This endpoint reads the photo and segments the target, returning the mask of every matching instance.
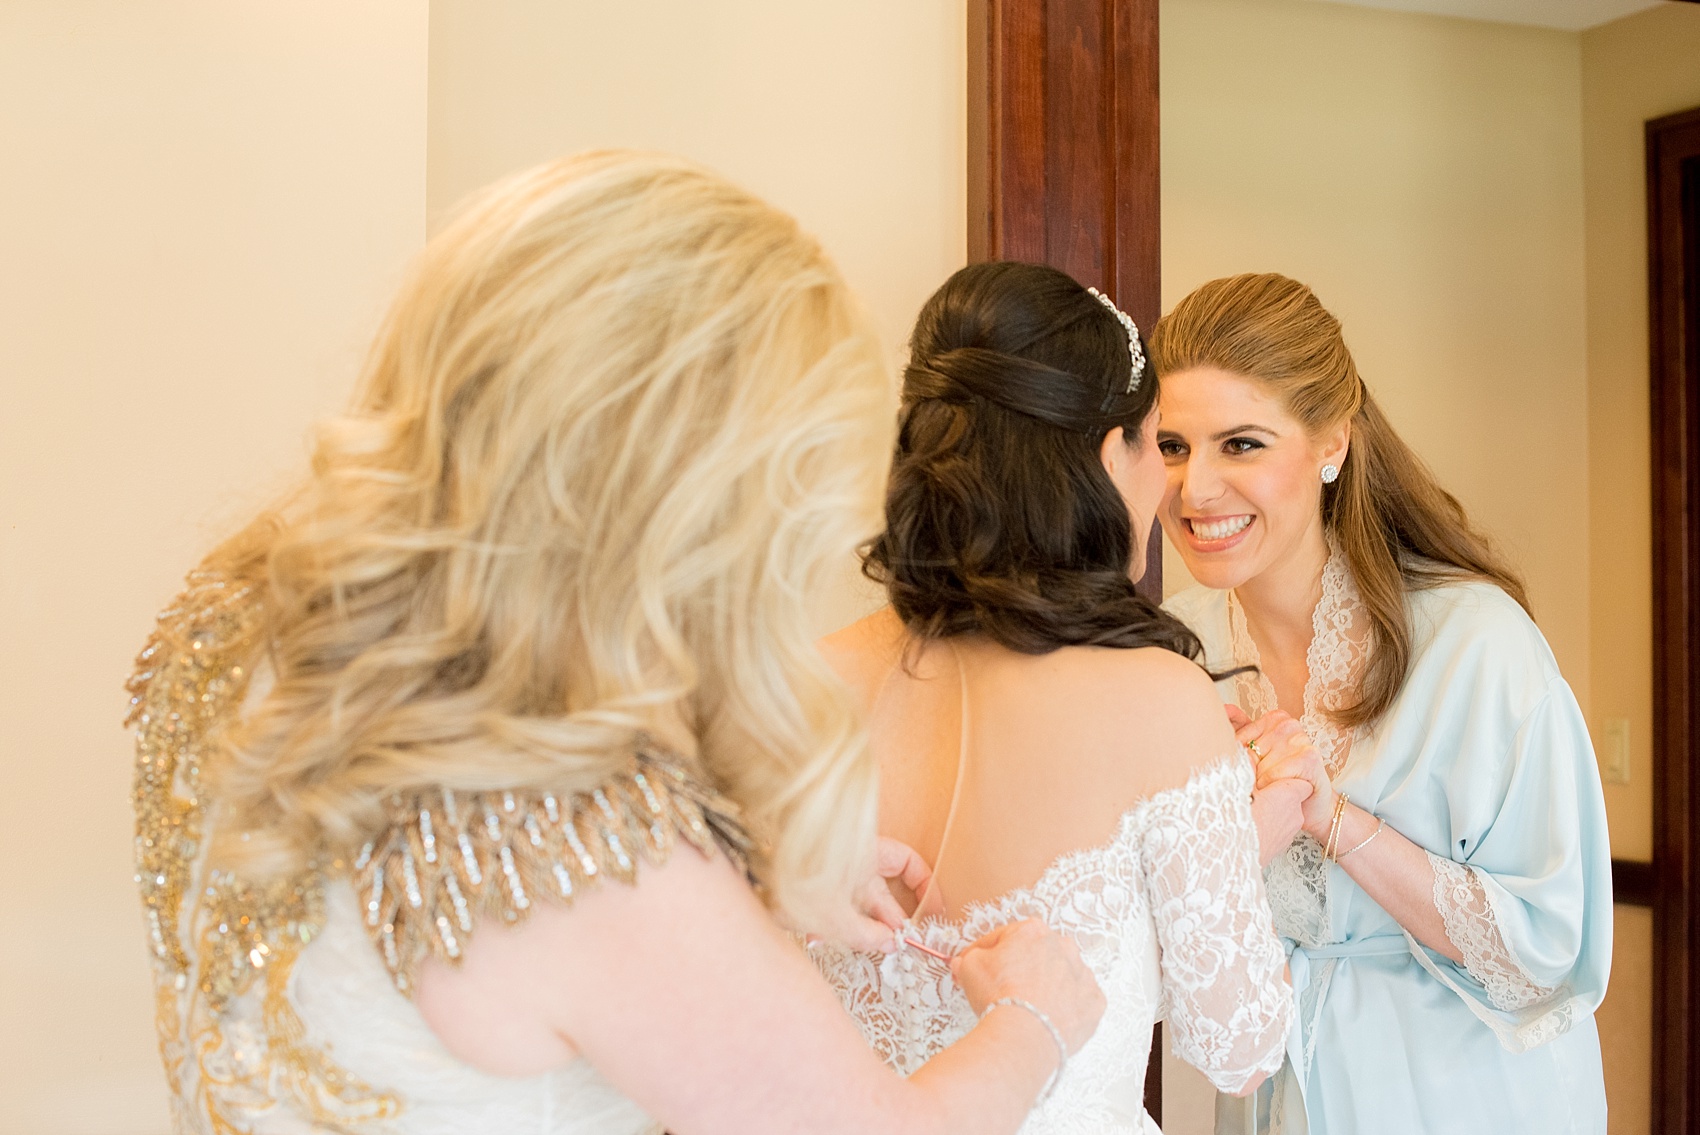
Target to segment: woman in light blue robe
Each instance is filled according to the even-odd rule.
[[[1159,438],[1171,471],[1162,522],[1202,585],[1174,597],[1167,606],[1201,636],[1212,671],[1251,667],[1220,683],[1225,699],[1243,712],[1264,796],[1254,807],[1274,855],[1265,877],[1301,1006],[1283,1070],[1252,1102],[1220,1100],[1217,1131],[1313,1132],[1317,1135],[1606,1131],[1606,1104],[1594,1013],[1606,990],[1612,931],[1609,844],[1597,768],[1581,710],[1522,601],[1521,586],[1395,434],[1370,399],[1332,319],[1304,286],[1278,276],[1247,276],[1206,284],[1156,327],[1151,350],[1165,381]],[[1312,789],[1300,807],[1274,788],[1297,777]]]

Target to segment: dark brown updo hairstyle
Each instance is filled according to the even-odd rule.
[[[1157,401],[1157,374],[1148,364],[1136,390],[1128,392],[1132,363],[1128,334],[1116,316],[1072,277],[1051,267],[1015,262],[973,264],[955,273],[924,305],[913,333],[903,387],[899,433],[886,501],[886,530],[863,551],[863,572],[886,587],[892,606],[910,633],[926,640],[977,632],[1012,650],[1037,655],[1065,646],[1162,647],[1198,661],[1200,642],[1183,624],[1137,593],[1128,575],[1135,544],[1126,505],[1099,458],[1105,434],[1120,426],[1130,447],[1140,445],[1142,426]]]

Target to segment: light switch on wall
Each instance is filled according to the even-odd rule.
[[[1599,757],[1602,779],[1606,784],[1627,785],[1630,781],[1630,724],[1627,718],[1609,718],[1603,722],[1603,743]]]

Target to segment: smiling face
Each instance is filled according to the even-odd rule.
[[[1230,589],[1298,562],[1319,564],[1327,556],[1321,516],[1322,467],[1344,464],[1349,433],[1343,425],[1315,439],[1259,381],[1209,367],[1194,367],[1163,375],[1157,444],[1168,475],[1159,518],[1170,539],[1177,546],[1194,578],[1210,588]]]
[[[1167,476],[1158,441],[1160,412],[1154,408],[1145,418],[1137,445],[1129,445],[1124,431],[1118,428],[1105,435],[1099,457],[1127,507],[1131,527],[1133,552],[1130,563],[1130,577],[1136,582],[1143,576],[1147,560],[1146,551],[1154,516],[1166,492]]]

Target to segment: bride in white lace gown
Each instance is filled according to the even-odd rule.
[[[1237,747],[1189,633],[1135,592],[1129,567],[1146,563],[1144,543],[1164,482],[1154,436],[1156,382],[1130,320],[1067,276],[1050,268],[1011,263],[974,265],[956,274],[926,304],[914,334],[884,531],[867,554],[869,573],[885,582],[893,605],[826,640],[826,654],[862,698],[881,771],[881,830],[932,859],[936,889],[906,899],[919,910],[905,937],[917,944],[889,956],[827,947],[816,952],[819,964],[879,1055],[912,1075],[976,1021],[940,956],[957,955],[972,939],[1014,919],[1035,918],[1074,937],[1109,1002],[1096,1036],[1070,1060],[1022,1131],[1092,1135],[1155,1130],[1142,1101],[1154,1022],[1165,1018],[1176,1051],[1226,1092],[1248,1092],[1279,1065],[1294,1008],[1265,896],[1251,811],[1252,763]],[[1294,826],[1308,784],[1286,794]]]

